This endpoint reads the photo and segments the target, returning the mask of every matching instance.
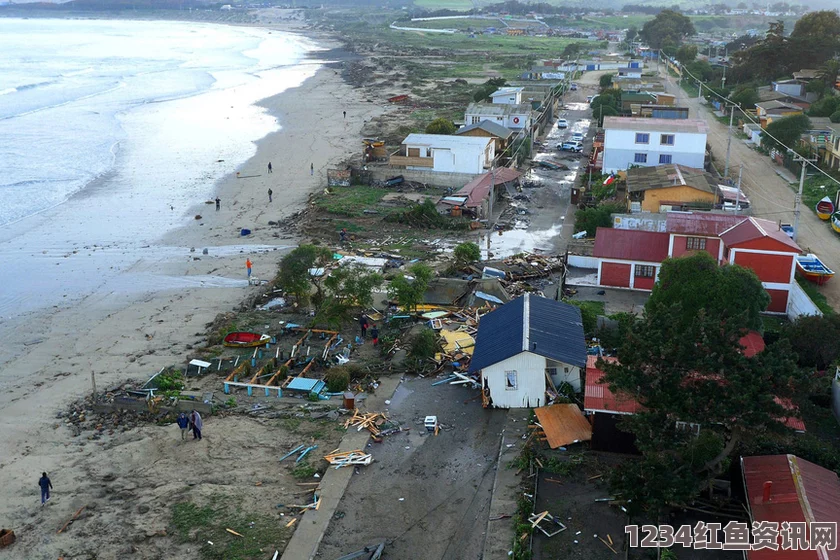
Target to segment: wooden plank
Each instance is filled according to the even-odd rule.
[[[75,513],[56,533],[59,534],[66,530],[68,526],[74,522],[80,515],[87,506],[85,505],[75,512]]]
[[[239,537],[243,538],[245,537],[241,534],[229,528],[225,528],[227,532]]]
[[[579,441],[590,441],[592,436],[592,428],[576,404],[556,404],[546,407],[535,408],[536,415],[548,439],[549,446],[553,449]]]
[[[532,528],[535,528],[539,523],[541,521],[548,515],[548,511],[546,510],[539,514],[536,519],[532,522]]]

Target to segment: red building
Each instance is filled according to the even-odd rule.
[[[795,256],[802,252],[792,239],[785,234],[775,222],[763,219],[725,214],[697,213],[668,213],[664,232],[656,232],[626,229],[598,228],[593,255],[598,258],[598,284],[602,286],[652,291],[662,261],[701,251],[709,253],[720,263],[736,264],[753,270],[761,281],[771,298],[768,312],[783,313],[787,311],[790,289],[795,275]]]

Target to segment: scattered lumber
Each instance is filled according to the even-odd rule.
[[[599,536],[598,539],[606,546],[615,554],[617,555],[618,553],[606,540]]]
[[[381,413],[359,413],[358,409],[354,409],[354,413],[352,417],[344,422],[344,428],[348,428],[351,426],[357,427],[357,431],[361,431],[361,429],[366,428],[374,435],[379,435],[380,431],[377,424],[381,424],[387,421],[387,417]]]
[[[373,459],[371,455],[363,452],[362,450],[353,450],[355,451],[339,452],[335,452],[325,456],[324,459],[327,461],[337,469],[345,466],[354,465],[369,465]]]

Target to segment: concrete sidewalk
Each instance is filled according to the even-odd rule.
[[[512,547],[514,536],[513,519],[507,518],[494,521],[492,519],[501,515],[512,515],[516,512],[521,478],[513,464],[522,450],[525,441],[522,436],[526,434],[531,409],[509,409],[501,439],[498,462],[496,466],[496,475],[492,495],[484,548],[483,560],[501,560],[509,558],[508,554]]]
[[[324,474],[316,492],[322,501],[318,510],[307,510],[297,523],[297,527],[280,560],[311,560],[314,556],[354,472],[353,468],[348,467],[337,469],[331,467]],[[402,375],[380,378],[380,385],[375,394],[366,398],[357,405],[361,412],[379,412],[387,408],[384,401],[390,399],[401,381]],[[370,433],[366,428],[359,431],[351,426],[341,441],[340,450],[346,451],[365,448],[370,438]]]

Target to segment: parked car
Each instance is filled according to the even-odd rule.
[[[581,143],[584,139],[584,134],[580,132],[574,132],[572,135],[572,141]]]
[[[569,141],[571,142],[565,142],[558,147],[562,151],[568,151],[578,153],[582,152],[583,147],[580,142]]]
[[[577,91],[578,87],[579,86],[575,83],[571,83],[570,90],[573,91]]]
[[[557,120],[557,127],[561,129],[564,129],[568,127],[568,122],[566,119],[562,118]]]

